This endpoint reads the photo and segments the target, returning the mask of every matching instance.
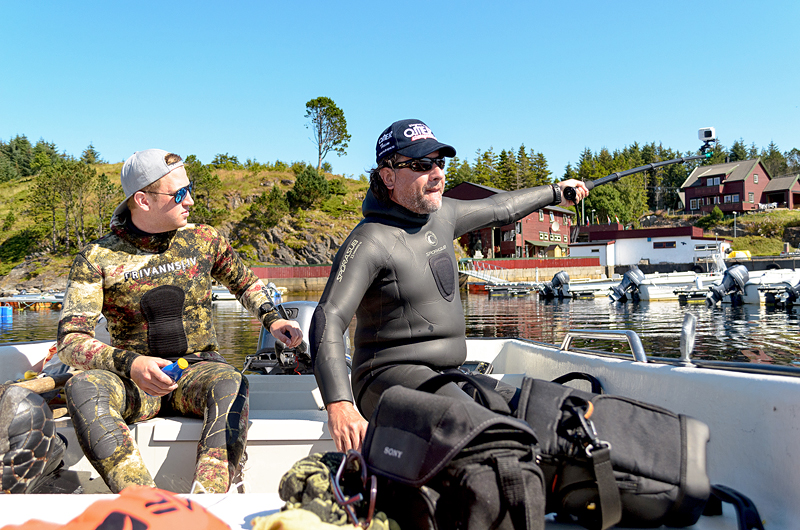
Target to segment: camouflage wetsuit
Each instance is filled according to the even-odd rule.
[[[132,484],[155,485],[141,458],[126,424],[146,420],[164,411],[205,418],[197,455],[195,480],[209,492],[226,492],[245,449],[248,414],[247,380],[218,354],[219,349],[211,315],[211,277],[223,283],[253,315],[257,315],[267,328],[279,317],[261,290],[262,282],[243,264],[223,236],[210,226],[191,224],[175,231],[151,235],[138,230],[128,219],[113,225],[111,233],[87,245],[75,258],[71,270],[58,332],[59,358],[68,365],[85,371],[72,378],[66,388],[68,406],[82,449],[113,492]],[[177,389],[162,398],[149,396],[130,380],[131,364],[141,354],[174,360],[185,356],[190,364],[179,381]],[[94,330],[101,313],[106,317],[113,347],[94,339]]]

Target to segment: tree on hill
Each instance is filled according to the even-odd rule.
[[[774,142],[770,142],[767,148],[762,150],[760,155],[763,163],[772,178],[788,174],[789,172],[788,165],[785,157]]]
[[[328,181],[316,169],[311,166],[306,166],[297,176],[293,188],[288,191],[286,195],[290,207],[295,208],[309,209],[316,203],[320,202],[328,198],[330,194]]]
[[[316,170],[320,171],[324,159],[331,150],[340,156],[346,154],[346,149],[351,138],[347,130],[347,123],[343,112],[329,97],[318,97],[307,102],[305,118],[310,118],[311,122],[310,125],[314,135],[312,140],[318,148],[318,164]],[[308,129],[309,124],[305,124]]]
[[[468,161],[462,161],[457,157],[453,157],[448,163],[446,169],[446,191],[464,182],[474,182],[473,171]]]
[[[190,155],[183,163],[188,176],[193,185],[192,197],[195,203],[191,211],[190,218],[191,222],[201,224],[216,224],[226,217],[227,210],[219,205],[222,199],[220,195],[222,184],[217,174],[211,170],[215,163],[204,165],[194,155]],[[239,164],[235,157],[229,157],[225,155],[217,155],[215,162],[223,164]]]
[[[89,146],[84,150],[81,156],[80,161],[86,164],[98,164],[106,162],[100,157],[100,153],[95,149],[91,142],[90,142]]]
[[[270,228],[276,226],[289,211],[289,206],[285,196],[276,185],[271,188],[269,192],[263,192],[260,196],[256,197],[248,208],[249,215],[249,219],[253,222],[260,228]]]
[[[229,170],[244,169],[245,166],[241,164],[236,156],[227,153],[223,154],[217,154],[209,165],[217,169],[224,169]]]

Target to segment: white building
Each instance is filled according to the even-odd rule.
[[[710,258],[716,253],[721,251],[723,256],[730,248],[730,240],[704,236],[701,228],[691,226],[666,228],[650,228],[630,230],[624,230],[621,224],[581,226],[579,240],[584,239],[588,232],[588,242],[574,242],[570,244],[570,257],[599,257],[601,266],[610,267],[646,264],[679,263],[691,263]]]

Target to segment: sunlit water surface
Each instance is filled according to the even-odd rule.
[[[800,317],[792,312],[772,310],[764,306],[719,307],[715,309],[693,304],[681,306],[676,302],[611,304],[605,299],[553,302],[541,301],[535,296],[501,297],[461,292],[468,337],[518,337],[560,344],[566,331],[572,329],[625,329],[637,331],[649,356],[679,357],[680,329],[685,313],[692,312],[697,318],[697,333],[693,357],[697,358],[745,362],[759,359],[778,364],[800,366]],[[222,353],[235,366],[242,367],[244,356],[256,350],[260,326],[236,301],[215,303],[213,311],[216,329]],[[14,311],[11,319],[0,320],[0,343],[48,339],[55,340],[59,311]],[[290,293],[285,300],[318,300],[319,293]]]

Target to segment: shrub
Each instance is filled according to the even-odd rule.
[[[298,174],[293,188],[287,192],[287,199],[291,208],[299,208],[306,209],[310,208],[316,203],[325,200],[330,194],[328,181],[319,173],[313,167],[306,165],[304,169]]]
[[[701,218],[696,222],[696,226],[707,229],[718,224],[724,219],[724,215],[719,207],[715,206],[711,213]]]

